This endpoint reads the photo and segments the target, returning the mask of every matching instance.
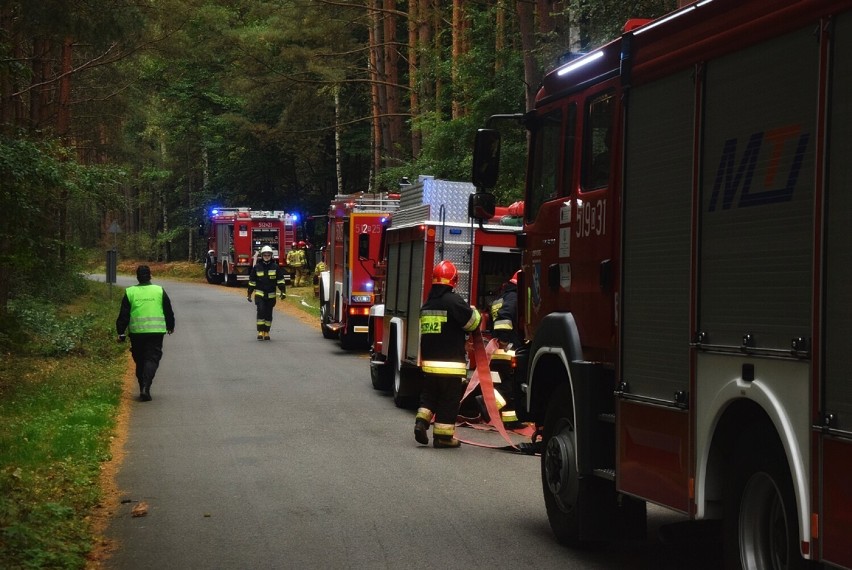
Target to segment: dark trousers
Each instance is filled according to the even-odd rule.
[[[162,355],[162,347],[164,334],[160,333],[144,333],[142,334],[130,334],[131,353],[136,366],[136,376],[139,383],[140,389],[150,387],[158,368]]]
[[[260,332],[264,331],[269,333],[273,317],[273,310],[276,304],[276,297],[267,297],[263,295],[255,295],[255,300],[257,311],[257,331]]]
[[[444,376],[424,374],[424,381],[421,396],[421,407],[431,410],[435,415],[435,423],[456,424],[461,398],[464,393],[465,386],[460,376]]]

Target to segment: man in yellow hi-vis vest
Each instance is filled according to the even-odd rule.
[[[455,426],[467,372],[465,341],[466,334],[478,329],[482,317],[477,309],[469,305],[453,290],[458,281],[458,273],[454,264],[445,260],[436,265],[433,271],[432,284],[428,297],[420,311],[420,347],[421,363],[424,379],[420,407],[417,412],[414,431],[416,442],[428,445],[428,429],[434,417],[433,446],[437,448],[456,448],[461,444],[455,437]]]
[[[136,271],[138,285],[127,288],[121,304],[120,312],[115,324],[119,342],[125,342],[125,331],[129,332],[132,356],[136,366],[136,375],[140,390],[140,401],[151,401],[150,389],[161,359],[164,334],[173,334],[175,326],[175,318],[169,297],[161,286],[152,284],[150,267],[141,264]]]

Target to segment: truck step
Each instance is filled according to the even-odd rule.
[[[605,469],[597,468],[593,470],[594,476],[598,477],[612,481],[615,481],[616,473],[615,469],[611,469],[607,468]]]

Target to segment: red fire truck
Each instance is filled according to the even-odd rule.
[[[383,193],[339,195],[329,204],[325,261],[328,269],[319,275],[320,325],[324,338],[337,338],[344,349],[367,346],[367,324],[370,307],[374,304],[376,270],[380,255],[381,234],[390,214],[397,209],[399,201],[397,196]]]
[[[523,355],[528,412],[542,431],[542,486],[550,525],[560,541],[571,544],[641,533],[648,501],[697,519],[721,521],[725,559],[730,568],[801,568],[807,559],[852,569],[852,384],[847,375],[852,366],[852,302],[848,287],[852,279],[852,159],[852,3],[848,0],[704,0],[624,33],[619,39],[560,66],[545,77],[534,109],[522,117],[531,139],[523,231],[518,242],[523,250],[520,316],[529,345]],[[469,204],[472,216],[488,217],[492,208],[500,134],[488,127],[477,134],[473,179],[480,191]]]
[[[392,215],[391,225],[385,232],[385,261],[383,288],[383,304],[374,306],[370,317],[371,359],[371,377],[374,388],[392,391],[395,404],[400,407],[414,407],[417,403],[422,383],[419,354],[419,310],[430,291],[433,266],[443,260],[452,261],[460,273],[456,292],[487,314],[491,301],[498,295],[500,288],[520,266],[520,253],[515,247],[517,227],[491,226],[491,231],[473,226],[468,217],[466,207],[468,198],[475,189],[470,183],[440,180],[429,177],[420,177],[419,183],[402,189],[400,210]]]
[[[208,283],[223,283],[229,286],[234,286],[239,282],[247,282],[255,256],[262,247],[268,245],[273,249],[273,256],[280,266],[284,266],[288,252],[297,238],[297,215],[286,213],[282,211],[265,211],[255,210],[245,207],[237,208],[215,208],[211,210],[209,218],[208,251],[205,261],[205,275]]]

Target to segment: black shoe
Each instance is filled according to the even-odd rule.
[[[421,419],[417,419],[415,423],[414,432],[415,438],[417,442],[424,445],[428,445],[429,441],[427,432],[429,425],[425,420]]]
[[[459,440],[454,437],[448,436],[436,436],[433,441],[433,448],[456,448],[460,447],[461,443]]]
[[[143,401],[151,401],[152,399],[151,395],[150,394],[150,386],[148,386],[143,388],[140,396],[140,400]]]

